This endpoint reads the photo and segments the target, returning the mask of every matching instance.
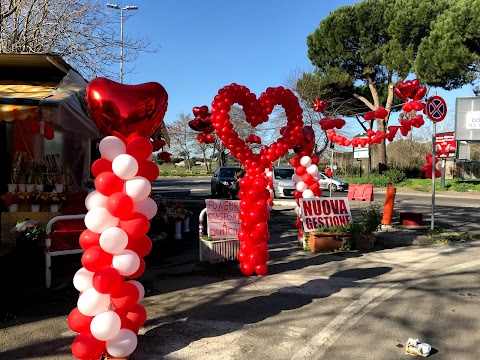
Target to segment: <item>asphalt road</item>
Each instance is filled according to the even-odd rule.
[[[161,177],[153,183],[153,190],[165,190],[169,191],[176,190],[190,191],[192,196],[199,197],[207,197],[211,195],[210,182],[210,177]],[[477,195],[469,193],[457,193],[444,191],[446,192],[437,192],[435,198],[435,205],[443,206],[480,207],[480,194]],[[395,202],[398,206],[407,206],[411,205],[418,206],[431,207],[432,201],[432,197],[431,193],[413,192],[398,187]],[[374,200],[382,202],[385,198],[385,189],[374,189]],[[347,192],[334,192],[332,196],[347,196]],[[329,191],[324,190],[324,196],[329,196]],[[291,200],[292,205],[294,199],[276,199],[279,200]]]

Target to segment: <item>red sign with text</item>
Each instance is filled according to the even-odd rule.
[[[448,159],[456,157],[457,143],[455,140],[455,132],[449,132],[447,133],[442,133],[436,134],[436,159]]]

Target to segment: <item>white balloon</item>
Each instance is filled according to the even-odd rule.
[[[307,168],[308,167],[311,165],[311,158],[308,156],[303,156],[300,160],[300,164],[305,167]]]
[[[135,201],[139,201],[144,199],[150,195],[151,189],[151,184],[146,178],[142,177],[135,177],[131,179],[125,181],[125,193],[131,197]]]
[[[317,173],[318,173],[318,169],[317,165],[313,164],[309,165],[306,170],[309,174],[313,175]]]
[[[293,175],[292,176],[292,180],[295,184],[301,181],[302,178],[300,178],[302,177],[296,174],[295,174]]]
[[[126,232],[122,229],[118,227],[112,227],[108,228],[101,233],[99,240],[99,244],[102,249],[106,252],[112,254],[117,254],[124,250],[128,243],[128,236]]]
[[[111,339],[115,337],[119,333],[121,326],[121,320],[119,315],[113,311],[109,310],[96,315],[93,319],[90,324],[90,330],[93,336],[97,339],[101,341],[106,341]]]
[[[148,197],[144,199],[139,201],[134,201],[133,213],[134,212],[136,212],[144,214],[149,220],[153,218],[156,214],[158,209],[158,207],[156,203],[152,198]]]
[[[269,192],[270,196],[268,197],[273,198],[274,196],[274,191],[273,190],[269,190]]]
[[[90,210],[98,207],[102,207],[106,208],[108,199],[108,197],[103,195],[99,191],[95,190],[88,194],[85,200],[85,205],[88,210]]]
[[[139,298],[138,302],[139,302],[144,298],[145,292],[144,286],[138,281],[136,280],[130,280],[126,282],[129,282],[135,285],[137,288],[139,292]]]
[[[113,161],[118,155],[126,153],[126,146],[124,142],[120,139],[114,136],[107,136],[100,141],[99,148],[100,153],[106,160]]]
[[[102,294],[98,292],[92,287],[82,293],[78,299],[77,304],[78,309],[83,315],[88,316],[95,316],[107,310],[110,305],[110,294]]]
[[[127,180],[133,178],[137,174],[138,170],[138,163],[136,159],[132,156],[128,154],[121,154],[114,159],[112,163],[112,170],[116,175],[122,179]]]
[[[80,292],[83,292],[93,287],[93,283],[92,282],[94,273],[89,271],[83,267],[82,266],[75,274],[73,278],[73,284],[76,289]]]
[[[296,185],[296,190],[301,192],[305,191],[308,187],[308,185],[302,181],[299,181]]]
[[[101,234],[103,232],[107,229],[112,227],[116,227],[119,223],[119,219],[111,215],[106,208],[102,207],[97,207],[99,208],[94,208],[88,211],[84,218],[85,225],[90,231]]]
[[[138,255],[132,250],[126,249],[117,254],[113,256],[112,266],[118,270],[122,276],[128,276],[134,274],[139,268],[140,264],[140,260]]]
[[[318,181],[321,179],[321,176],[319,172],[315,173],[317,174],[312,174],[313,178]]]
[[[301,210],[300,206],[296,205],[294,209],[294,211],[297,216],[300,215],[301,211]]]
[[[132,354],[135,350],[138,342],[136,334],[131,330],[122,328],[115,337],[111,339],[106,341],[106,349],[109,354],[113,357],[123,358],[128,356]]]
[[[266,173],[266,177],[271,178],[272,178],[273,173],[271,171],[267,171]]]
[[[303,198],[313,198],[314,196],[314,194],[312,190],[308,189],[306,189],[302,194]]]

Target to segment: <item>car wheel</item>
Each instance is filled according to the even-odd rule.
[[[336,192],[337,190],[337,186],[334,184],[329,185],[331,184],[328,185],[328,190],[330,190],[330,186],[332,191],[332,192]]]

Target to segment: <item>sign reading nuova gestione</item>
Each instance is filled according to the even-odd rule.
[[[337,197],[333,198],[301,198],[300,201],[303,227],[305,232],[310,232],[318,228],[323,227],[345,225],[351,222],[351,214],[347,197]]]

